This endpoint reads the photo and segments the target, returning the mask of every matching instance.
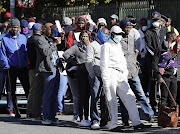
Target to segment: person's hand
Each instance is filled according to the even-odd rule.
[[[57,37],[54,43],[55,46],[61,42],[61,37]]]
[[[64,40],[65,35],[65,31],[63,29],[62,32],[60,34],[62,40]]]
[[[164,79],[163,78],[159,78],[158,80],[158,84],[165,83]]]

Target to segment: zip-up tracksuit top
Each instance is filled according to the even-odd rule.
[[[3,69],[9,69],[11,65],[12,66],[18,68],[25,68],[27,67],[27,63],[28,57],[27,50],[26,46],[27,40],[25,36],[19,33],[18,34],[16,37],[16,38],[9,33],[7,35],[2,38],[0,49],[0,61],[2,65]]]

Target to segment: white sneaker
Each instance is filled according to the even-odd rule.
[[[86,127],[90,126],[91,124],[90,120],[81,120],[83,121],[79,122],[79,126]]]
[[[77,123],[77,119],[74,119],[74,118],[69,122],[76,123]]]
[[[48,119],[43,119],[42,122],[42,124],[49,125],[53,123],[53,121]]]
[[[91,125],[91,129],[95,130],[100,129],[100,127],[97,121],[93,121],[93,124]]]

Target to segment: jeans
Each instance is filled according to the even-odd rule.
[[[0,70],[0,101],[1,99],[2,94],[4,87],[5,83],[6,85],[6,89],[5,87],[7,94],[7,110],[9,111],[13,110],[13,106],[11,98],[10,88],[9,77],[8,70]]]
[[[68,79],[66,75],[60,75],[60,83],[58,93],[57,99],[58,103],[58,111],[62,113],[64,112],[64,97],[66,93],[68,86]]]
[[[150,118],[154,115],[154,113],[152,109],[151,109],[149,105],[146,97],[142,88],[139,77],[138,75],[137,77],[135,77],[131,79],[128,80],[129,84],[137,99],[142,109],[146,115]],[[128,121],[129,118],[128,113],[123,104],[121,102],[120,107],[122,115],[122,121],[124,122]]]
[[[15,114],[20,114],[18,107],[16,95],[15,93],[16,89],[16,81],[17,77],[18,77],[22,85],[25,92],[26,97],[28,97],[29,89],[30,86],[29,85],[28,69],[26,68],[16,68],[11,66],[9,71],[10,77],[11,92],[12,100],[14,108]]]
[[[50,120],[54,119],[56,115],[57,105],[57,98],[59,86],[60,78],[59,70],[55,68],[53,68],[53,74],[49,72],[44,72],[44,87],[43,104],[43,117],[44,119],[48,119]]]
[[[110,119],[108,110],[107,105],[107,101],[106,103],[104,91],[102,88],[103,82],[102,84],[102,79],[99,77],[95,77],[92,79],[89,77],[91,93],[91,103],[90,112],[91,122],[95,121],[99,122],[99,117],[98,106],[98,102],[100,98],[100,102],[101,118],[100,125],[103,126],[107,124],[107,123]]]

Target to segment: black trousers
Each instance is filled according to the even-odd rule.
[[[19,112],[19,109],[18,108],[16,94],[15,95],[16,89],[16,81],[17,77],[18,77],[23,87],[25,92],[26,98],[28,97],[29,87],[30,87],[29,84],[28,69],[26,68],[16,68],[11,66],[9,71],[10,79],[11,92],[12,100],[14,108],[15,115],[16,114],[20,113]]]
[[[163,76],[163,78],[167,85],[174,99],[175,100],[176,100],[177,92],[177,76],[171,75],[173,76]],[[165,85],[163,84],[161,84],[161,103],[166,106],[171,107],[175,106],[171,98]]]

